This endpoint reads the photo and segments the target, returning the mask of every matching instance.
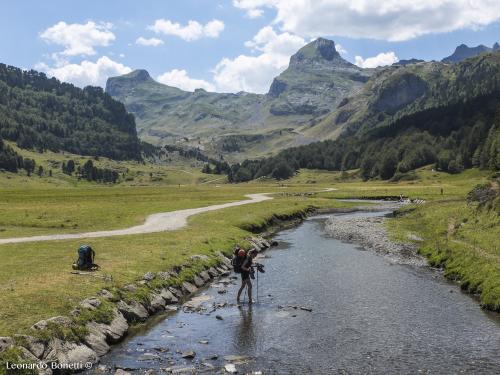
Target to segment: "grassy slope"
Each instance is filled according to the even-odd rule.
[[[446,277],[458,281],[463,289],[478,296],[482,305],[492,310],[500,311],[500,216],[498,212],[478,209],[475,205],[469,205],[463,200],[441,200],[418,208],[414,211],[403,212],[403,216],[389,220],[389,228],[395,239],[408,242],[409,234],[416,234],[422,238],[421,253],[428,257],[432,265],[444,267]]]

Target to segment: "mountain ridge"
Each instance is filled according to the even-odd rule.
[[[372,70],[364,70],[344,60],[336,50],[335,42],[320,38],[303,47],[290,58],[290,66],[273,81],[267,94],[239,93],[216,93],[199,90],[189,92],[156,82],[143,70],[136,70],[126,75],[108,78],[106,92],[124,103],[127,109],[135,115],[139,134],[146,141],[158,144],[179,144],[188,147],[198,147],[214,157],[228,157],[234,160],[245,158],[243,154],[266,155],[272,150],[312,142],[319,139],[304,136],[302,129],[313,125],[348,95],[361,88],[371,74]],[[263,142],[255,143],[255,137],[263,138]]]
[[[484,45],[479,45],[474,47],[470,47],[465,44],[460,44],[451,55],[440,60],[445,63],[457,63],[462,61],[468,58],[476,56],[483,53],[495,51],[500,50],[500,46],[497,41],[491,48]]]

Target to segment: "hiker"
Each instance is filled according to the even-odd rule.
[[[253,304],[252,297],[252,290],[251,275],[252,271],[253,259],[257,256],[257,252],[255,249],[251,249],[241,264],[241,277],[242,283],[237,295],[237,303],[240,304],[240,297],[246,285],[247,289],[248,287],[248,292],[249,304]]]

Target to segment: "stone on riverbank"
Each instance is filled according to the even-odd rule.
[[[193,281],[196,286],[196,287],[200,288],[201,287],[205,284],[205,281],[200,277],[196,275],[195,275],[193,279]]]
[[[85,308],[90,310],[94,310],[101,305],[101,301],[96,297],[90,297],[80,302],[79,306],[82,308]]]
[[[87,323],[87,328],[90,330],[95,330],[105,335],[107,343],[117,343],[127,332],[129,327],[127,322],[125,318],[121,312],[117,308],[114,311],[114,317],[110,324],[106,324],[102,323],[92,322]]]
[[[150,297],[150,303],[148,309],[151,313],[155,313],[164,310],[166,305],[166,300],[159,294],[151,294]]]
[[[169,287],[168,290],[179,299],[181,299],[183,296],[183,292],[178,289],[173,287]]]
[[[45,342],[41,339],[26,335],[15,335],[16,340],[18,340],[18,342],[22,342],[22,346],[24,346],[31,353],[36,357],[38,358],[42,358],[45,351],[46,345],[45,347]],[[1,342],[1,337],[0,340]]]
[[[68,327],[71,325],[72,321],[69,317],[63,316],[58,316],[43,320],[42,320],[33,325],[31,328],[35,330],[42,330],[46,329],[49,324],[54,324],[59,325],[63,327]]]
[[[191,294],[195,293],[198,289],[197,287],[192,284],[188,282],[184,281],[182,284],[182,288],[189,294]]]
[[[44,359],[47,362],[56,362],[62,364],[98,363],[98,356],[94,351],[85,345],[61,340],[57,338],[53,338],[48,342],[47,353]]]
[[[4,351],[14,345],[14,340],[10,337],[0,337],[0,352]]]
[[[140,322],[144,321],[148,318],[149,314],[145,307],[141,304],[135,301],[133,301],[128,304],[123,301],[119,301],[117,305],[118,310],[120,311],[128,322],[135,322],[139,321]]]
[[[86,327],[90,333],[84,339],[85,344],[91,348],[100,357],[106,354],[110,349],[110,348],[106,340],[106,336],[104,332],[92,322],[87,324]]]
[[[161,289],[160,296],[165,300],[166,304],[178,303],[178,299],[170,290],[166,289],[163,289],[162,291]]]
[[[417,247],[415,244],[401,243],[396,243],[390,240],[386,229],[384,225],[385,217],[356,217],[332,216],[327,220],[326,229],[328,234],[337,239],[345,241],[358,243],[365,248],[370,249],[380,254],[388,257],[392,262],[403,264],[409,264],[417,266],[423,266],[427,265],[426,260],[417,253]],[[393,206],[388,206],[388,210],[397,208]]]

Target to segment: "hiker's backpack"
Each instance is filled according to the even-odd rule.
[[[88,245],[82,245],[78,250],[78,259],[76,263],[77,269],[82,270],[90,269],[94,267],[94,261],[95,253],[93,249]]]
[[[234,272],[237,273],[241,273],[242,271],[242,266],[246,258],[246,254],[245,250],[237,248],[234,252],[232,260],[232,264]]]

